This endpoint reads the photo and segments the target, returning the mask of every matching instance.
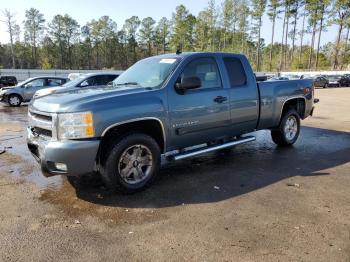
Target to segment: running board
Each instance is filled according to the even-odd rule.
[[[243,137],[237,140],[218,145],[206,147],[202,149],[197,150],[193,150],[182,153],[175,155],[171,156],[171,159],[176,161],[184,159],[214,151],[231,147],[241,144],[253,141],[254,141],[257,139],[253,136],[246,136],[248,137]]]

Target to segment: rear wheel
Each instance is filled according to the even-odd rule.
[[[149,186],[159,172],[160,166],[160,149],[158,144],[151,136],[144,134],[129,134],[114,143],[103,153],[105,157],[102,161],[101,170],[101,175],[107,187],[114,190],[124,193],[133,193],[144,189]]]
[[[271,130],[271,136],[274,143],[281,146],[290,146],[294,144],[298,138],[300,131],[300,118],[298,114],[294,109],[291,109],[285,113],[282,118],[279,126],[275,129]]]
[[[323,88],[328,88],[328,84],[326,83]]]
[[[8,100],[8,104],[13,107],[17,107],[21,105],[22,101],[22,99],[19,95],[13,94],[11,95],[9,95]]]

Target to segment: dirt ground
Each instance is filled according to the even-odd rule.
[[[98,181],[69,181],[61,177],[43,178],[38,166],[26,148],[25,139],[27,107],[15,108],[0,105],[0,147],[7,147],[6,152],[0,155],[0,261],[178,261],[182,260],[197,261],[350,261],[350,88],[316,89],[316,95],[320,100],[313,117],[303,121],[301,135],[294,147],[286,149],[278,148],[273,144],[267,131],[257,132],[257,142],[246,144],[224,152],[214,153],[173,164],[164,168],[153,186],[143,192],[130,196],[126,196],[108,193]]]

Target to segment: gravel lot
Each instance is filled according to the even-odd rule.
[[[27,107],[15,108],[0,105],[0,147],[9,147],[0,157],[0,261],[177,261],[182,260],[203,261],[350,261],[350,88],[316,89],[316,97],[320,98],[314,116],[302,122],[301,136],[294,147],[286,149],[278,148],[273,144],[267,131],[257,132],[257,141],[228,150],[180,162],[165,168],[153,186],[146,191],[130,196],[117,195],[106,192],[98,181],[75,181],[60,177],[44,178],[41,174],[38,166],[26,148],[25,135]]]

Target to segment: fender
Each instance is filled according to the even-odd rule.
[[[124,121],[113,124],[107,127],[102,133],[101,137],[105,136],[106,133],[111,129],[118,126],[125,124],[132,123],[145,120],[154,120],[158,121],[161,126],[163,136],[164,150],[165,152],[166,150],[166,135],[164,125],[162,121],[158,118],[154,117],[144,117],[140,118],[137,118]]]

